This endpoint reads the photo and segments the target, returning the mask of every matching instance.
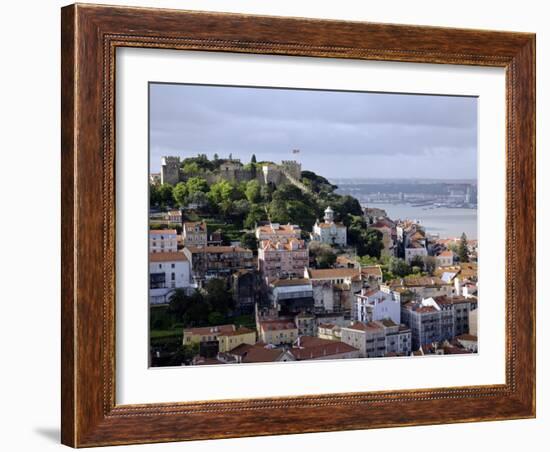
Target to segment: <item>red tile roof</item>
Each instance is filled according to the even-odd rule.
[[[162,235],[162,234],[169,235],[177,235],[177,231],[174,229],[156,229],[154,230],[149,230],[149,234]]]
[[[188,261],[187,257],[181,252],[159,252],[157,253],[149,253],[150,262],[167,262]]]
[[[304,336],[300,338],[300,343],[299,348],[297,345],[288,351],[298,360],[317,359],[317,358],[328,357],[335,355],[357,351],[357,349],[343,342],[323,339]]]
[[[203,335],[207,335],[216,334],[221,335],[229,333],[235,331],[235,325],[231,324],[224,324],[226,325],[221,325],[202,327],[188,328],[184,329],[184,334]]]
[[[252,254],[252,251],[244,248],[231,246],[212,246],[200,247],[190,246],[186,248],[193,254],[204,253],[214,254],[231,253],[247,253]]]
[[[252,345],[246,344],[242,344],[228,352],[228,354],[241,357],[241,361],[244,363],[252,363],[273,362],[278,360],[285,352],[285,350],[273,348],[266,348],[264,344],[259,343]]]
[[[264,320],[260,322],[260,328],[265,331],[287,330],[291,329],[295,329],[297,328],[294,322],[290,321],[280,320]]]

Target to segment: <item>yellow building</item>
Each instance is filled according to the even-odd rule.
[[[294,322],[289,320],[264,320],[259,322],[259,339],[266,344],[271,344],[276,345],[293,343],[298,337],[298,329]]]
[[[226,334],[232,333],[236,331],[235,325],[230,324],[226,325],[221,325],[206,327],[188,328],[183,330],[183,345],[195,344],[203,342],[217,341],[220,336]]]
[[[222,353],[232,350],[240,345],[245,344],[252,345],[256,343],[256,332],[253,330],[244,327],[240,327],[234,331],[221,334],[218,336],[219,348],[219,352]]]

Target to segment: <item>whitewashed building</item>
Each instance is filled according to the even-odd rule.
[[[170,295],[175,289],[182,288],[192,289],[192,287],[189,261],[184,253],[176,252],[157,252],[149,254],[149,300],[150,304],[159,304],[168,303]]]
[[[438,254],[436,257],[437,266],[440,267],[448,267],[453,265],[454,261],[454,255],[453,251],[449,250],[445,250]]]
[[[169,253],[177,251],[177,231],[174,229],[166,229],[162,230],[149,230],[149,249],[150,253]]]
[[[386,319],[390,319],[398,325],[401,321],[401,313],[400,302],[394,299],[390,293],[383,292],[377,289],[368,290],[363,288],[360,293],[356,295],[356,304],[355,319],[361,322],[369,322]]]
[[[334,212],[330,206],[325,210],[324,221],[322,224],[318,220],[313,227],[313,232],[311,235],[312,240],[329,245],[346,246],[347,242],[347,231],[346,226],[341,223],[334,222]]]

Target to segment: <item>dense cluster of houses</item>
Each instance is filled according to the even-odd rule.
[[[429,236],[420,224],[410,220],[394,221],[372,209],[364,209],[367,226],[381,232],[384,246],[383,255],[403,257],[409,263],[417,257],[433,256],[437,261],[433,276],[410,276],[385,281],[381,265],[361,266],[347,245],[346,226],[334,221],[334,212],[328,207],[322,220],[316,223],[308,240],[298,225],[269,223],[257,225],[255,233],[258,243],[257,253],[237,243],[225,247],[217,234],[209,234],[205,222],[182,222],[182,233],[178,235],[175,229],[151,230],[149,234],[150,304],[167,304],[174,289],[183,289],[189,292],[199,289],[211,278],[223,279],[231,289],[236,313],[254,315],[255,328],[232,324],[183,329],[183,345],[198,345],[198,353],[193,360],[193,364],[245,363],[328,359],[471,353],[477,351],[477,266],[476,262],[459,263],[448,245],[452,242]],[[339,255],[331,268],[315,268],[308,247],[313,241],[332,246]],[[473,242],[470,251],[473,258],[477,250]]]

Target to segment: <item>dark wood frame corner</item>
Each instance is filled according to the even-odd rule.
[[[303,19],[87,5],[76,4],[62,8],[62,396],[62,443],[76,447],[311,432],[535,417],[535,38],[534,34]],[[507,134],[506,163],[506,383],[500,385],[239,400],[118,406],[115,402],[114,320],[115,316],[114,97],[115,51],[117,47],[140,47],[306,56],[504,67],[506,71]]]

